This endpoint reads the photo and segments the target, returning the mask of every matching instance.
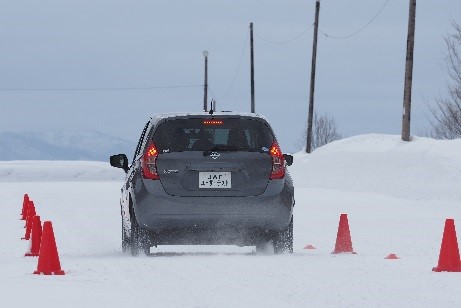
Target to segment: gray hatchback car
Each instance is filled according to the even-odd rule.
[[[292,165],[293,157],[282,153],[270,125],[263,117],[253,114],[221,112],[222,113],[165,114],[152,117],[145,126],[140,138],[130,167],[125,153],[109,157],[111,165],[123,169],[126,173],[125,183],[122,188],[121,203],[122,229],[122,248],[136,256],[140,251],[148,255],[151,246],[164,245],[221,245],[256,246],[256,252],[265,251],[272,246],[274,253],[293,253],[293,207],[295,203],[293,182],[285,165]]]

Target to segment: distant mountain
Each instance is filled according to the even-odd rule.
[[[46,132],[1,133],[0,134],[0,160],[6,161],[15,160],[72,160],[107,161],[112,154],[124,153],[130,156],[134,153],[135,147],[135,143],[94,131],[48,131]]]

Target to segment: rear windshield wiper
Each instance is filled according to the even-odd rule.
[[[217,146],[213,146],[213,147],[207,150],[203,151],[203,155],[206,156],[210,155],[212,152],[217,151],[235,152],[240,151],[246,151],[245,149],[238,147],[234,146],[218,145]]]

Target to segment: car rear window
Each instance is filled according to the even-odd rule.
[[[267,124],[261,121],[249,118],[225,118],[221,119],[217,118],[210,119],[198,118],[192,119],[174,119],[165,121],[158,126],[153,136],[153,140],[157,147],[160,153],[190,151],[204,151],[209,150],[215,147],[233,147],[243,151],[267,152],[271,145],[274,139],[272,133]]]

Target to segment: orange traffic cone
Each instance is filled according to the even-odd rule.
[[[21,214],[22,216],[21,220],[26,220],[27,216],[28,209],[29,203],[29,198],[28,194],[25,194],[23,200],[23,205]]]
[[[51,221],[45,221],[43,225],[43,231],[39,254],[37,269],[33,274],[54,275],[64,275],[65,273],[61,268],[58,253]]]
[[[32,216],[32,217],[36,215],[36,211],[34,203],[32,200],[30,200],[28,208],[28,211],[27,216]]]
[[[31,244],[29,252],[24,255],[26,256],[39,256],[40,245],[41,241],[42,233],[42,227],[40,219],[40,216],[34,216],[33,219],[32,227],[32,231]]]
[[[303,249],[309,250],[312,249],[316,249],[314,246],[309,244],[310,245],[306,245]]]
[[[32,231],[33,216],[28,216],[26,222],[26,229],[25,234],[23,238],[20,239],[24,240],[28,240],[30,239],[31,229]]]
[[[351,253],[355,254],[355,252],[353,251],[351,238],[348,221],[347,214],[341,214],[338,229],[336,242],[334,251],[332,252],[333,254],[344,253]]]
[[[26,229],[27,225],[27,219],[36,215],[37,214],[36,211],[34,203],[32,200],[29,200],[29,202],[26,215],[26,225],[24,226]]]
[[[446,219],[443,235],[439,258],[438,266],[431,269],[436,272],[443,272],[441,271],[450,272],[461,272],[461,263],[459,250],[455,227],[454,220],[452,219]]]

